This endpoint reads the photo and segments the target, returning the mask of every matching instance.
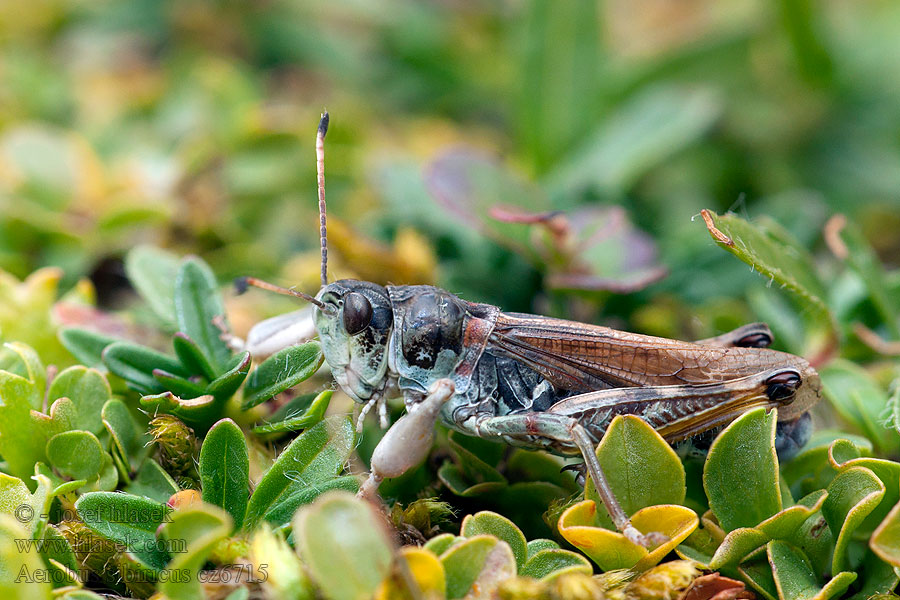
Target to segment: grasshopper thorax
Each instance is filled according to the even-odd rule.
[[[384,385],[388,364],[388,349],[393,321],[391,302],[386,289],[376,284],[355,280],[340,280],[323,287],[316,298],[322,303],[323,307],[316,306],[314,310],[314,323],[319,336],[323,353],[335,379],[344,391],[358,402],[365,402]]]

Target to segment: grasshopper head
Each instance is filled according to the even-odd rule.
[[[316,297],[326,308],[314,307],[314,323],[319,334],[322,350],[335,379],[346,393],[358,402],[366,402],[382,384],[386,374],[388,363],[388,347],[393,321],[393,317],[390,300],[384,287],[368,282],[353,280],[340,280],[323,287]]]

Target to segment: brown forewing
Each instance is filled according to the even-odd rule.
[[[515,313],[499,313],[488,346],[491,351],[513,357],[532,368],[558,387],[575,392],[580,392],[619,387],[696,384],[720,382],[752,374],[779,365],[783,353],[759,348],[725,347],[693,343],[620,331],[605,327],[540,316]]]

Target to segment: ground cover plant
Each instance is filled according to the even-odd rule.
[[[0,4],[0,590],[2,598],[496,598],[895,599],[900,565],[900,235],[899,86],[900,7],[894,3],[527,0],[508,2],[260,2],[40,0]],[[770,324],[777,348],[811,359],[824,381],[812,440],[791,460],[779,460],[772,448],[775,414],[750,410],[717,436],[672,448],[638,419],[617,419],[596,450],[618,497],[641,529],[664,531],[671,541],[650,552],[631,545],[614,530],[595,496],[559,458],[439,430],[424,464],[380,486],[385,512],[353,497],[382,432],[371,417],[356,434],[352,402],[331,382],[315,340],[265,356],[250,356],[238,342],[258,320],[299,308],[288,299],[259,292],[236,296],[229,281],[251,274],[315,294],[319,269],[312,131],[325,106],[333,116],[327,144],[331,275],[398,284],[432,283],[475,302],[680,339],[702,339],[757,320]]]
[[[827,406],[821,412],[834,415],[836,428],[820,428],[799,455],[781,464],[774,450],[776,412],[749,410],[718,435],[706,454],[682,445],[675,450],[639,417],[616,417],[596,450],[614,491],[637,528],[664,533],[670,540],[651,551],[635,545],[615,530],[590,485],[583,492],[559,459],[457,434],[442,436],[425,465],[382,486],[384,513],[357,497],[359,464],[350,461],[355,449],[365,462],[380,431],[368,426],[360,442],[345,409],[328,411],[333,392],[312,379],[324,361],[316,341],[289,347],[253,365],[249,353],[234,349],[221,288],[203,260],[137,246],[127,257],[128,275],[154,315],[163,344],[155,348],[87,326],[58,328],[59,341],[81,365],[48,369],[37,350],[21,342],[6,342],[0,373],[4,586],[15,597],[91,597],[102,591],[137,598],[267,597],[394,598],[713,597],[707,586],[723,597],[804,598],[868,597],[894,590],[900,580],[900,409],[894,364],[868,370],[836,356],[841,327],[860,326],[834,311],[827,289],[804,250],[778,228],[705,212],[709,232],[717,242],[788,291],[819,330]],[[839,222],[832,243],[847,253],[840,257],[861,282],[857,302],[881,300],[879,332],[895,320],[898,307],[872,252],[849,225]],[[29,282],[10,283],[9,297],[29,290]],[[38,303],[26,311],[47,312],[47,306]]]

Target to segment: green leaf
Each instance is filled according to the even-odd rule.
[[[205,596],[199,575],[209,556],[219,542],[227,537],[232,530],[233,524],[228,514],[220,508],[209,505],[196,505],[174,511],[161,532],[169,541],[183,546],[184,551],[175,553],[167,569],[182,576],[163,578],[158,585],[159,591],[171,600],[202,600]]]
[[[742,527],[753,527],[782,510],[778,473],[778,462],[774,444],[777,417],[774,409],[768,416],[764,407],[747,412],[732,423],[716,438],[711,447],[704,467],[703,482],[710,506],[723,529],[729,531]]]
[[[870,469],[862,467],[852,467],[837,475],[828,488],[828,497],[822,507],[822,513],[836,539],[831,571],[833,575],[846,568],[848,563],[847,552],[853,533],[882,500],[885,493],[885,486]]]
[[[830,529],[820,510],[803,523],[790,539],[786,540],[803,552],[810,561],[816,573],[826,573],[830,572],[835,543],[835,536]]]
[[[52,400],[65,397],[70,399],[77,409],[77,420],[73,427],[97,434],[104,429],[100,413],[105,403],[111,396],[111,390],[108,381],[99,371],[81,366],[73,366],[62,371],[53,380],[48,391],[48,398]]]
[[[492,590],[500,581],[513,577],[516,573],[515,559],[508,544],[490,535],[481,535],[465,539],[452,546],[440,556],[446,576],[446,592],[448,600],[452,600],[483,593],[486,597],[490,597]]]
[[[70,544],[65,536],[54,525],[49,525],[43,529],[43,537],[44,543],[39,546],[42,556],[46,559],[53,559],[67,569],[78,572],[80,566],[77,558]]]
[[[265,520],[274,527],[280,527],[290,522],[292,517],[299,507],[311,503],[321,495],[332,490],[342,490],[347,492],[356,493],[359,489],[359,479],[353,475],[345,475],[322,481],[303,487],[295,487],[278,499],[266,512]]]
[[[117,461],[119,460],[113,458],[110,453],[104,453],[103,458],[103,465],[100,471],[99,479],[86,488],[80,488],[80,491],[111,491],[116,489],[119,481],[119,472]],[[125,474],[130,478],[130,473]]]
[[[43,397],[46,387],[46,370],[40,358],[34,349],[24,343],[16,342],[3,343],[2,351],[0,351],[0,370],[17,375],[34,384],[34,389],[38,390],[35,396],[28,396],[33,408],[39,411],[42,407]]]
[[[558,543],[552,540],[546,539],[537,539],[527,542],[527,555],[529,559],[538,553],[544,550],[548,550],[559,549],[560,547]]]
[[[521,60],[517,77],[519,94],[517,99],[519,134],[523,148],[537,170],[542,171],[572,144],[582,138],[585,123],[593,123],[597,110],[596,104],[602,73],[599,43],[603,36],[596,3],[584,0],[562,4],[548,0],[531,0],[524,5],[524,19],[517,37],[521,42]]]
[[[22,580],[16,581],[22,573],[39,574],[44,572],[45,567],[35,547],[31,547],[21,550],[17,545],[16,540],[29,539],[30,535],[12,516],[5,514],[0,514],[0,594],[3,598],[11,600],[50,600],[52,596],[52,587],[50,583],[36,577],[28,577]]]
[[[508,485],[507,479],[492,465],[497,465],[504,453],[504,445],[451,431],[448,437],[450,449],[457,459],[455,464],[447,461],[438,469],[438,478],[456,495],[464,497],[476,497],[481,495],[494,493]]]
[[[853,270],[858,274],[865,284],[872,302],[887,330],[894,339],[900,338],[900,320],[898,320],[898,305],[891,296],[886,284],[887,275],[876,254],[857,226],[848,222],[841,230],[839,234],[847,249],[847,261]]]
[[[835,442],[830,449],[829,460],[833,468],[841,472],[853,467],[860,467],[868,469],[878,478],[885,487],[885,491],[883,499],[872,511],[857,530],[857,535],[868,535],[884,518],[891,509],[893,505],[900,501],[900,463],[889,460],[862,456],[858,457],[838,457],[838,447],[841,442]]]
[[[18,521],[27,527],[30,534],[37,538],[47,523],[51,505],[57,495],[71,492],[79,486],[84,484],[84,480],[63,483],[55,487],[48,476],[41,473],[42,468],[46,469],[45,465],[39,463],[34,466],[34,474],[32,478],[36,483],[35,490],[32,494],[21,479],[0,472],[0,514],[4,513],[13,515]]]
[[[60,474],[71,479],[77,479],[91,480],[98,477],[103,464],[103,456],[105,452],[100,442],[95,435],[87,431],[72,430],[56,435],[48,441],[46,451],[49,462]]]
[[[818,278],[811,256],[792,239],[788,234],[771,222],[752,224],[733,214],[719,215],[705,209],[702,213],[712,237],[719,245],[751,266],[763,276],[775,282],[798,297],[803,305],[814,310],[829,327],[834,328],[834,319],[824,300],[826,296],[824,286]]]
[[[58,337],[63,346],[80,362],[91,367],[97,367],[102,365],[102,352],[108,345],[121,340],[89,330],[72,327],[66,327],[59,330]]]
[[[868,439],[861,436],[856,436],[839,431],[826,429],[815,432],[805,447],[794,457],[781,467],[781,474],[790,486],[792,493],[796,496],[804,495],[813,491],[826,488],[838,471],[829,461],[829,450],[835,440],[844,440],[854,453],[853,459],[864,453],[868,455],[872,453],[872,444]]]
[[[287,600],[315,600],[316,596],[311,582],[297,555],[280,534],[272,531],[272,529],[264,524],[254,531],[250,540],[250,548],[249,559],[257,571],[262,570],[262,565],[266,565],[265,570],[267,578],[265,587],[272,593],[274,598],[283,598]]]
[[[77,428],[78,416],[78,410],[73,402],[67,398],[57,398],[50,406],[49,414],[46,415],[36,411],[31,412],[31,421],[40,431],[45,439],[66,431]]]
[[[577,572],[589,575],[593,574],[593,569],[589,561],[581,555],[567,550],[559,549],[545,549],[530,557],[527,562],[519,571],[518,575],[526,577],[532,577],[537,579],[548,578],[562,571],[569,572]]]
[[[900,454],[900,438],[895,430],[883,426],[883,413],[888,402],[888,395],[877,383],[869,373],[857,365],[845,360],[835,360],[819,370],[825,396],[841,416],[864,433],[875,445],[881,453],[894,456]]]
[[[46,461],[45,450],[48,431],[38,425],[32,417],[32,411],[38,411],[42,409],[44,380],[43,367],[34,361],[38,361],[37,357],[31,349],[21,344],[4,344],[4,370],[0,370],[0,454],[7,463],[7,472],[26,480],[33,472],[35,462]]]
[[[163,388],[182,398],[191,399],[199,397],[205,394],[206,390],[206,386],[197,382],[165,371],[160,369],[154,369],[151,374]]]
[[[179,487],[168,473],[152,458],[148,458],[142,464],[135,478],[124,490],[130,494],[147,497],[158,502],[165,502],[175,493],[179,491]]]
[[[825,490],[820,490],[796,505],[786,508],[752,528],[738,528],[729,532],[717,549],[708,565],[709,569],[714,570],[736,565],[749,555],[773,539],[790,540],[801,526],[820,509],[827,496]]]
[[[44,561],[47,566],[47,576],[53,583],[55,590],[68,589],[74,588],[82,584],[77,570],[71,569],[65,566],[55,559],[45,557]],[[67,592],[64,597],[69,597],[69,592]]]
[[[630,516],[645,507],[664,504],[682,504],[686,494],[685,472],[681,461],[670,445],[644,420],[632,415],[614,417],[596,450],[597,456],[611,489],[625,512]],[[594,500],[598,507],[603,506],[592,482],[585,482],[585,498]],[[612,522],[605,514],[605,509],[600,508],[597,522],[613,530]]]
[[[334,600],[354,600],[371,597],[389,571],[393,555],[392,544],[386,533],[382,519],[368,503],[345,492],[335,491],[322,496],[315,503],[298,511],[293,521],[294,537],[297,551],[315,582]]]
[[[174,329],[177,323],[174,300],[176,279],[180,262],[179,258],[170,252],[151,246],[141,245],[132,249],[125,257],[125,270],[130,282],[145,301],[156,316],[170,329]]]
[[[740,566],[737,570],[743,580],[749,584],[749,588],[766,600],[779,600],[778,591],[772,573],[772,569],[768,562],[767,557],[746,562]]]
[[[216,324],[217,319],[224,323],[225,313],[224,305],[214,276],[207,265],[198,258],[188,258],[182,262],[177,274],[175,286],[175,309],[179,331],[183,332],[199,346],[217,372],[224,371],[232,353],[229,347],[221,338],[222,332]]]
[[[883,560],[869,549],[863,557],[860,566],[855,570],[859,575],[858,579],[859,583],[854,589],[855,593],[846,600],[867,600],[876,594],[887,594],[895,591],[900,583],[900,573],[894,566]],[[881,598],[878,600],[893,600],[890,598]]]
[[[458,540],[463,539],[449,533],[443,533],[445,534],[440,534],[426,541],[422,547],[438,556],[442,555],[446,550]]]
[[[249,376],[244,387],[244,400],[241,408],[246,410],[311,377],[320,367],[324,359],[318,342],[311,342],[297,346],[292,346],[284,349],[271,356],[258,366]]]
[[[106,402],[101,412],[102,420],[111,437],[113,450],[124,463],[129,472],[136,470],[149,453],[151,437],[145,428],[138,424],[128,408],[121,400],[114,398]]]
[[[488,511],[482,511],[473,515],[467,515],[463,520],[460,533],[462,537],[470,538],[480,535],[491,535],[507,543],[512,551],[519,569],[523,568],[528,558],[527,542],[525,536],[512,521],[496,513]]]
[[[785,600],[826,600],[833,597],[839,597],[857,577],[856,573],[846,572],[839,573],[824,586],[820,586],[808,560],[800,551],[785,541],[773,540],[767,544],[767,553],[780,599]]]
[[[891,510],[872,535],[869,541],[869,545],[873,552],[881,559],[895,567],[900,567],[900,503],[897,503]]]
[[[76,503],[75,508],[83,522],[95,532],[122,545],[149,567],[159,570],[165,567],[169,557],[168,553],[157,543],[156,534],[160,525],[168,520],[171,509],[164,504],[145,498],[128,494],[109,492],[93,492],[82,495]]]
[[[333,394],[333,390],[325,390],[317,395],[309,394],[296,398],[282,408],[288,407],[288,411],[279,409],[272,417],[272,422],[257,426],[252,429],[253,433],[259,435],[301,430],[311,427],[323,419]]]
[[[125,380],[129,387],[142,394],[153,394],[165,391],[164,386],[157,381],[153,374],[154,369],[158,369],[182,376],[190,376],[184,370],[181,364],[174,358],[146,347],[128,342],[116,342],[106,347],[102,354],[102,359],[107,368],[114,374]]]
[[[198,435],[203,435],[213,423],[221,417],[226,399],[219,399],[209,394],[187,399],[183,399],[169,392],[165,392],[161,394],[142,396],[140,402],[142,409],[151,414],[166,413],[177,416],[186,424],[193,428]]]
[[[243,527],[249,531],[280,501],[297,489],[325,481],[334,477],[341,471],[353,448],[355,438],[353,426],[349,418],[336,416],[326,419],[300,435],[285,449],[259,482],[249,501]]]
[[[223,419],[214,425],[206,435],[201,448],[199,460],[199,471],[203,501],[221,507],[231,516],[235,529],[240,529],[246,512],[249,494],[249,458],[243,431],[230,419]]]
[[[559,195],[579,193],[587,188],[615,194],[624,193],[644,173],[698,139],[713,125],[721,112],[722,102],[708,89],[681,89],[677,87],[658,85],[647,89],[629,99],[610,116],[599,124],[589,138],[566,157],[547,179],[547,188],[559,188]]]
[[[249,371],[251,364],[251,356],[248,351],[234,357],[225,372],[208,384],[206,392],[220,399],[230,398],[237,390],[245,380]]]
[[[17,509],[22,506],[31,504],[32,495],[26,484],[19,478],[0,472],[0,514],[19,516]],[[30,519],[21,519],[25,521],[30,521]],[[29,515],[26,511],[25,516]]]
[[[173,348],[179,360],[190,373],[204,376],[207,380],[211,381],[218,376],[216,368],[211,364],[201,348],[186,334],[182,332],[177,332],[173,337]]]

